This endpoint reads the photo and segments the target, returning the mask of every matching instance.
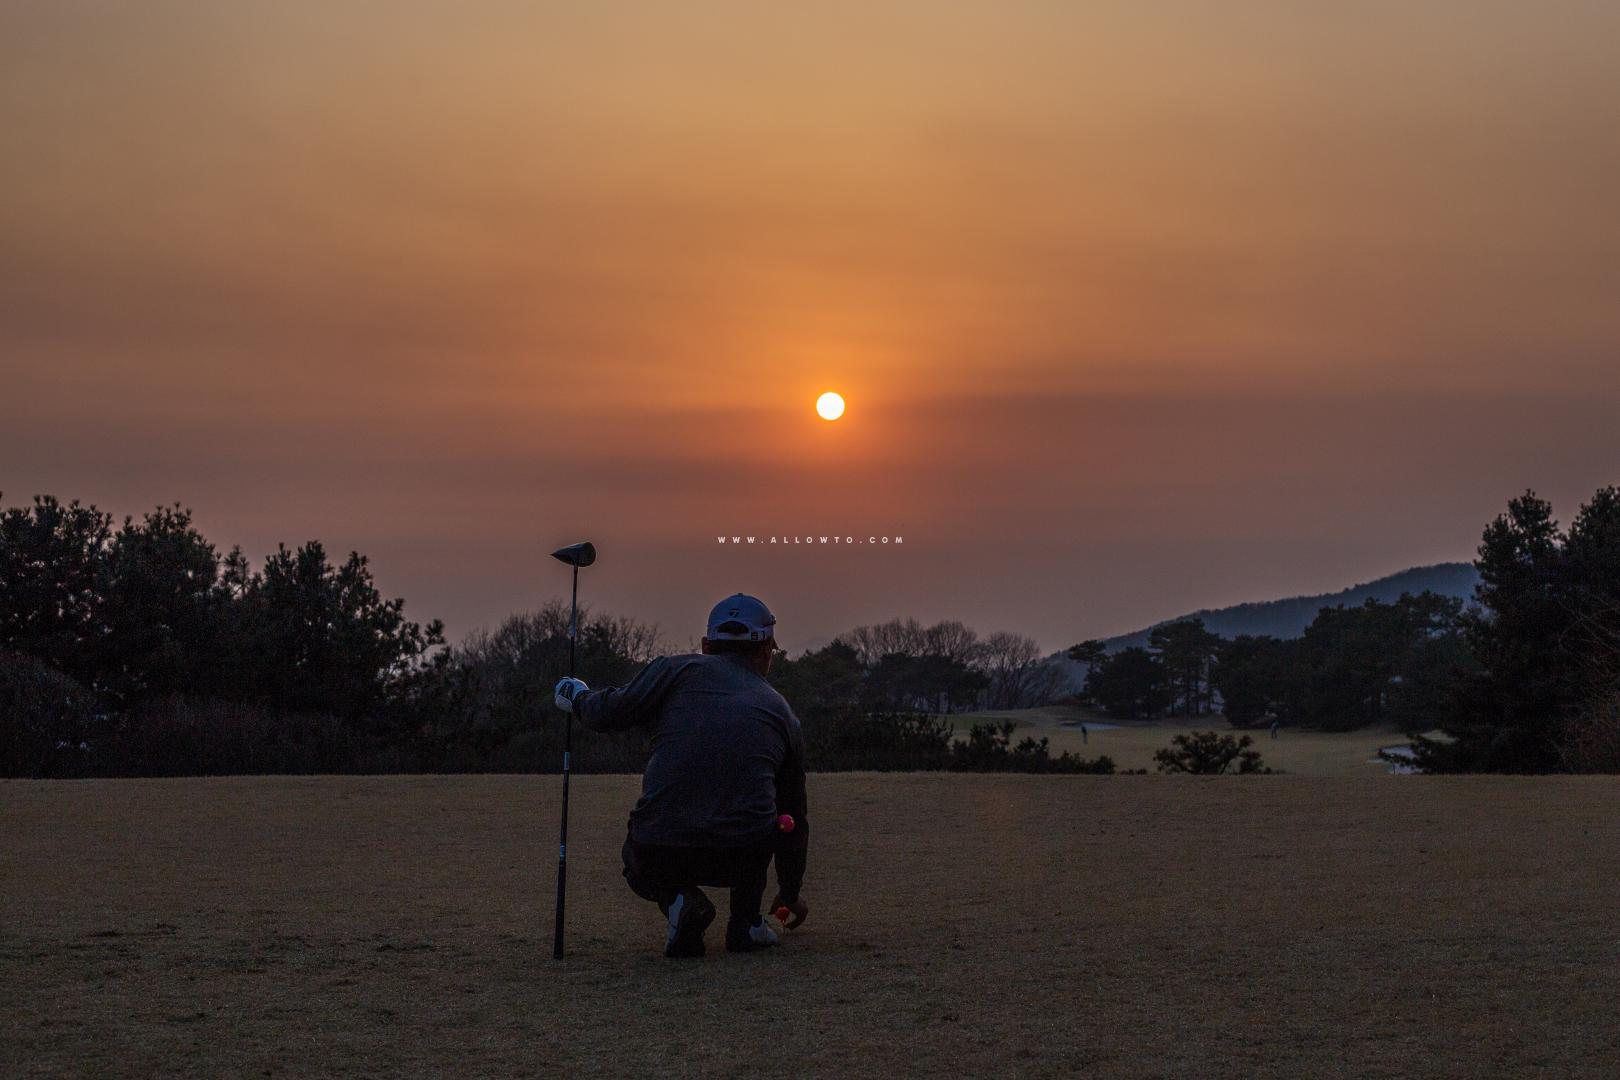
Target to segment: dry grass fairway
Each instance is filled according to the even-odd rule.
[[[1074,706],[1054,705],[1024,710],[963,713],[942,717],[955,725],[957,738],[964,738],[971,724],[1012,720],[1017,726],[1014,742],[1026,736],[1049,738],[1051,753],[1072,752],[1083,757],[1110,756],[1121,770],[1144,769],[1155,772],[1154,752],[1169,745],[1175,735],[1198,730],[1212,730],[1237,737],[1249,736],[1268,767],[1292,774],[1308,776],[1373,776],[1387,773],[1389,766],[1375,756],[1380,748],[1408,742],[1399,729],[1378,727],[1346,732],[1329,732],[1284,728],[1277,739],[1270,739],[1268,729],[1236,730],[1217,714],[1191,722],[1180,718],[1120,722]],[[1093,726],[1086,740],[1072,724],[1082,719]]]
[[[659,918],[621,885],[616,856],[634,777],[576,780],[570,959],[549,960],[556,777],[292,778],[0,783],[0,1076],[554,1075],[747,1076],[982,1074],[1223,1077],[1614,1076],[1620,1068],[1620,790],[1612,779],[1051,777],[854,774],[811,778],[817,836],[807,888],[813,919],[775,954],[668,963],[659,956]]]

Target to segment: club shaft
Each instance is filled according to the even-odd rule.
[[[566,853],[567,813],[569,778],[566,764],[569,751],[565,749],[565,771],[563,775],[563,801],[556,895],[553,958],[559,960],[564,957],[564,920],[566,885]]]
[[[572,708],[565,714],[565,747],[563,761],[563,778],[554,937],[553,958],[559,960],[564,957],[564,922],[566,891],[566,855],[571,764]],[[569,677],[573,678],[576,672],[577,609],[578,565],[573,568],[570,626],[569,631]]]
[[[574,566],[572,576],[571,613],[569,633],[569,678],[576,676],[577,609],[578,566]]]

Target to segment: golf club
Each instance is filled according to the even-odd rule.
[[[565,745],[563,759],[563,784],[555,917],[553,958],[559,960],[564,957],[564,924],[566,877],[566,857],[571,759],[572,708],[565,715]],[[551,556],[572,566],[572,590],[569,632],[569,654],[568,677],[575,678],[576,670],[578,573],[580,568],[595,563],[596,551],[591,542],[581,542],[555,550]]]

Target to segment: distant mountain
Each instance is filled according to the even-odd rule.
[[[1323,607],[1358,606],[1370,599],[1391,603],[1405,593],[1417,594],[1426,590],[1471,601],[1479,575],[1471,564],[1454,562],[1414,568],[1334,593],[1249,603],[1213,610],[1200,610],[1133,632],[1104,640],[1110,653],[1132,646],[1146,647],[1152,630],[1162,625],[1199,617],[1209,631],[1228,638],[1246,634],[1290,638],[1299,637]],[[1062,668],[1076,687],[1083,681],[1083,668],[1060,651],[1049,658]]]

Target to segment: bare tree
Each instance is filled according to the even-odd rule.
[[[664,651],[663,635],[656,624],[643,623],[628,616],[600,616],[588,623],[588,632],[598,639],[608,650],[637,664],[648,663]],[[585,622],[582,611],[582,625]]]
[[[844,641],[855,649],[862,664],[867,667],[874,667],[887,655],[921,656],[926,652],[927,636],[920,623],[914,618],[903,619],[896,618],[887,622],[858,627],[843,637]]]
[[[561,600],[551,599],[534,611],[515,614],[509,617],[493,632],[483,628],[472,631],[463,640],[460,651],[465,660],[485,669],[513,668],[521,665],[526,658],[534,655],[549,641],[567,635],[569,623],[569,605]],[[580,618],[582,625],[589,619],[589,610],[581,607]]]
[[[983,643],[980,667],[990,679],[987,704],[989,708],[1006,709],[1026,708],[1049,701],[1058,694],[1062,680],[1062,673],[1044,661],[1039,645],[1032,637],[1007,632],[999,632],[990,635]]]
[[[967,667],[975,666],[983,647],[976,631],[958,620],[944,620],[930,627],[924,633],[924,652]]]
[[[568,602],[553,598],[533,611],[512,615],[493,632],[481,628],[467,635],[458,651],[458,658],[472,673],[474,717],[481,722],[514,723],[530,719],[550,701],[550,687],[565,670],[570,611]],[[579,671],[592,685],[620,683],[660,653],[664,642],[657,626],[623,616],[598,615],[581,606],[579,613]]]

